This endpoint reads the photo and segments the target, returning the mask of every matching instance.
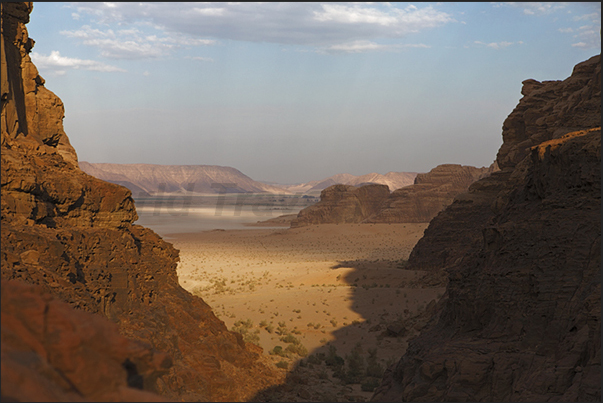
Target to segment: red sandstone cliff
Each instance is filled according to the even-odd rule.
[[[1,224],[2,242],[0,251],[2,270],[2,395],[15,400],[30,400],[24,389],[9,388],[15,377],[45,379],[45,389],[55,391],[60,401],[66,392],[70,399],[125,398],[118,393],[126,384],[179,400],[242,400],[276,381],[275,372],[260,362],[260,351],[244,342],[239,335],[228,331],[203,300],[188,293],[178,285],[176,270],[179,252],[150,230],[132,223],[137,217],[130,190],[94,178],[79,170],[76,154],[62,128],[63,106],[59,98],[47,89],[28,55],[34,43],[25,27],[32,9],[31,3],[2,3],[1,150]],[[107,335],[107,354],[95,353],[96,366],[84,347],[73,350],[51,348],[80,326],[89,326]],[[53,324],[52,332],[39,333],[39,320],[30,324],[27,310],[17,309],[21,305],[34,304],[36,312],[58,305],[48,299],[50,295],[84,311],[94,314],[94,318],[60,307],[62,318]],[[103,395],[93,388],[104,378],[91,375],[81,383],[82,372],[95,373],[97,368],[118,368]],[[147,357],[162,356],[157,351],[167,352],[173,363],[168,370],[169,360],[149,365]],[[61,372],[66,359],[72,371],[62,377],[49,376],[46,367]],[[7,335],[25,335],[24,326],[36,335],[20,344]],[[19,289],[31,297],[4,306],[5,296],[10,302]],[[130,339],[119,338],[112,327],[100,320],[103,316],[116,323],[120,333]],[[31,346],[36,346],[36,359],[26,358]],[[135,401],[151,394],[130,394]],[[97,339],[93,338],[80,344],[87,347]],[[30,283],[36,287],[25,288],[20,282]]]
[[[467,190],[470,184],[478,179],[496,171],[495,164],[489,168],[478,168],[453,164],[442,164],[425,174],[419,174],[415,177],[414,184],[396,190],[390,194],[386,185],[368,185],[357,187],[349,185],[333,185],[322,191],[319,202],[300,211],[297,217],[291,223],[292,228],[309,225],[335,223],[415,223],[428,222],[453,201],[455,196]]]
[[[503,141],[496,160],[502,170],[476,182],[432,221],[410,256],[409,269],[443,270],[448,278],[447,291],[435,315],[419,336],[410,342],[407,352],[397,365],[389,369],[373,397],[373,401],[601,401],[600,255],[601,165],[601,63],[599,55],[577,65],[570,77],[562,81],[525,81],[520,102],[503,124]]]
[[[387,185],[373,184],[357,187],[350,185],[337,184],[324,189],[321,193],[319,202],[300,211],[297,217],[291,223],[292,228],[310,225],[319,224],[359,223],[379,211],[383,202],[386,200],[390,193]]]
[[[466,191],[470,184],[494,171],[494,167],[488,168],[479,168],[454,164],[444,164],[436,167],[426,174],[418,174],[413,185],[395,190],[384,203],[379,211],[364,221],[370,223],[415,223],[428,222],[453,201],[455,196]]]

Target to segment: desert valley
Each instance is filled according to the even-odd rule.
[[[426,172],[343,173],[294,185],[259,181],[230,166],[91,163],[79,159],[63,128],[63,104],[40,76],[29,55],[34,44],[26,30],[32,3],[2,3],[2,249],[2,401],[601,401],[600,251],[601,65],[600,54],[576,65],[570,77],[559,81],[524,80],[518,104],[502,124],[502,143],[490,166],[478,167],[443,162]]]

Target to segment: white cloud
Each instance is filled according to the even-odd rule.
[[[124,2],[110,7],[103,3],[71,3],[78,13],[90,15],[98,24],[134,24],[151,26],[162,32],[166,38],[182,38],[190,46],[207,44],[202,41],[215,40],[232,40],[275,43],[287,45],[304,45],[323,48],[356,41],[373,41],[384,38],[400,38],[412,33],[444,25],[455,20],[448,14],[431,5],[403,6],[395,5],[346,3],[336,4],[306,3],[170,3],[136,3]]]
[[[346,43],[331,45],[331,46],[319,48],[316,52],[325,54],[342,53],[361,53],[371,51],[398,51],[407,48],[430,48],[430,46],[423,44],[400,44],[386,45],[380,44],[370,41],[359,40]]]
[[[96,61],[65,57],[60,55],[59,51],[51,51],[50,55],[46,56],[35,52],[31,52],[31,58],[38,68],[39,69],[49,69],[55,74],[60,75],[65,74],[67,69],[78,69],[105,72],[124,72],[127,71],[118,67],[109,65]]]
[[[495,7],[508,6],[518,8],[523,8],[523,13],[526,15],[544,15],[553,13],[557,11],[565,9],[570,3],[564,2],[504,2],[500,3],[491,3]]]
[[[571,28],[559,28],[558,31],[562,33],[571,33],[575,31],[570,27]]]
[[[591,20],[593,21],[600,20],[600,13],[596,12],[593,12],[593,13],[581,15],[582,16],[577,16],[573,17],[573,21],[578,21]]]
[[[196,56],[194,57],[185,57],[188,59],[205,62],[213,62],[216,61],[212,58],[206,57],[202,57]]]
[[[508,47],[515,44],[519,45],[523,44],[523,41],[511,42],[506,41],[496,42],[487,43],[480,41],[474,41],[474,44],[480,46],[485,46],[494,49],[500,49]]]
[[[60,33],[66,36],[74,38],[81,39],[83,44],[98,48],[103,57],[115,59],[137,59],[160,58],[169,54],[171,50],[181,46],[192,45],[210,45],[216,42],[212,40],[187,38],[182,35],[177,34],[165,36],[149,35],[145,35],[143,32],[136,28],[123,29],[115,31],[108,29],[104,31],[92,27],[88,25],[83,25],[80,30],[68,31],[61,31]]]
[[[581,26],[578,30],[579,32],[573,37],[580,41],[571,45],[571,46],[587,50],[601,48],[600,35],[600,25],[597,27],[590,25],[586,26]]]

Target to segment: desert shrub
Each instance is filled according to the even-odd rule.
[[[323,361],[325,360],[325,354],[323,353],[315,353],[315,354],[308,356],[307,360],[309,364],[319,364]]]
[[[288,362],[282,360],[277,363],[276,362],[276,367],[284,369],[287,369],[288,367]]]
[[[260,329],[261,328],[264,328],[268,326],[268,322],[266,320],[262,320],[259,324]]]
[[[286,354],[283,349],[282,346],[278,346],[278,345],[274,347],[269,353],[271,355],[286,356]]]
[[[336,368],[344,366],[345,360],[340,356],[337,353],[336,347],[332,345],[329,345],[329,349],[327,354],[325,358],[325,364],[328,366]]]
[[[300,340],[291,334],[288,334],[280,338],[280,340],[286,343],[300,344]]]
[[[367,377],[361,384],[361,390],[364,391],[369,392],[373,392],[375,388],[376,388],[380,385],[381,379],[382,378]]]
[[[366,376],[380,379],[383,376],[384,370],[383,366],[377,361],[377,348],[373,349],[368,350],[369,357],[368,355],[367,361]]]
[[[317,375],[318,379],[328,379],[329,377],[327,372],[323,370],[319,372],[318,373]]]
[[[364,359],[362,355],[362,348],[360,342],[354,346],[351,352],[346,358],[347,367],[345,373],[345,377],[343,380],[347,383],[359,383],[363,376],[365,372],[364,363]]]
[[[258,334],[259,332],[259,328],[256,332],[250,333],[252,332],[247,332],[247,333],[243,335],[243,339],[245,342],[252,343],[258,345],[259,345],[260,339]]]
[[[300,343],[296,344],[289,344],[285,350],[287,352],[288,352],[299,355],[301,357],[306,357],[308,353],[308,352],[307,348]]]
[[[338,322],[337,321],[336,319],[331,319],[330,322],[333,326],[333,327],[337,327]]]
[[[269,325],[266,327],[266,331],[269,333],[273,333],[274,329],[274,326],[273,325]]]

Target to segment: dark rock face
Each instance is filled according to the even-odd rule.
[[[188,293],[178,285],[176,270],[179,252],[150,230],[132,223],[137,217],[130,191],[120,186],[104,182],[86,174],[79,169],[75,153],[62,128],[63,108],[61,101],[46,88],[28,54],[33,45],[25,27],[32,8],[31,3],[2,3],[2,102],[1,141],[2,150],[1,199],[1,274],[3,280],[18,280],[38,286],[27,290],[26,295],[51,295],[77,308],[98,315],[97,323],[105,317],[116,323],[121,334],[146,346],[146,355],[158,354],[157,350],[167,353],[174,364],[169,368],[160,368],[164,375],[157,371],[137,372],[135,384],[142,384],[144,389],[178,400],[241,400],[253,395],[260,389],[277,381],[275,373],[260,362],[261,351],[243,341],[239,335],[228,331],[203,300]],[[2,374],[2,394],[5,394],[5,378],[20,361],[5,360],[3,343]],[[79,356],[79,350],[71,353],[82,370],[94,373],[95,367],[88,368],[91,361]],[[2,285],[2,297],[20,288],[19,281],[8,281]],[[111,359],[134,362],[135,356],[118,349]],[[7,397],[28,400],[16,389],[6,389]],[[11,309],[5,313],[17,317],[9,326],[28,321]],[[101,396],[92,391],[69,399],[94,399]],[[49,390],[67,390],[51,376]],[[61,308],[73,323],[83,318]],[[63,337],[60,322],[54,329],[54,337]],[[3,303],[3,333],[19,329],[4,326],[5,308]],[[57,367],[41,353],[43,364]],[[98,366],[114,364],[100,362],[104,358],[100,354]],[[130,364],[124,374],[133,376]],[[124,385],[117,382],[112,394]],[[41,334],[44,343],[50,334]],[[65,332],[69,332],[69,324],[65,321]]]
[[[466,191],[470,184],[493,171],[495,167],[487,168],[478,168],[453,164],[442,164],[425,174],[418,174],[413,185],[398,189],[391,194],[380,210],[365,221],[369,223],[413,223],[428,222],[453,201],[455,196]]]
[[[291,228],[317,224],[359,223],[380,210],[382,204],[390,194],[388,186],[377,184],[373,184],[357,187],[350,185],[342,185],[340,184],[331,186],[323,190],[320,195],[321,201],[300,211],[296,219],[291,222]]]
[[[601,401],[600,283],[601,109],[600,55],[577,65],[568,80],[541,83],[531,80],[524,82],[523,98],[502,126],[504,143],[498,154],[497,161],[502,170],[476,182],[433,220],[410,256],[410,269],[446,270],[449,286],[436,314],[420,335],[411,342],[405,356],[385,374],[383,384],[374,392],[373,401]]]

